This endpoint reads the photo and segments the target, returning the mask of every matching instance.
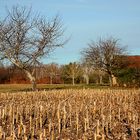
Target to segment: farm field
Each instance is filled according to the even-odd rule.
[[[106,89],[64,89],[58,90],[52,89],[54,90],[48,90],[33,92],[0,92],[0,139],[7,140],[26,140],[30,139],[35,140],[136,140],[140,139],[140,90],[136,90]]]

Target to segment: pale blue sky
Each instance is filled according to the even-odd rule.
[[[43,61],[44,63],[55,62],[61,64],[68,63],[71,61],[78,61],[80,58],[80,52],[83,48],[87,47],[87,43],[93,40],[95,41],[101,37],[106,38],[112,36],[118,39],[120,39],[120,43],[125,46],[126,44],[128,47],[128,52],[133,55],[140,55],[140,0],[0,0],[0,17],[5,16],[5,7],[9,8],[13,6],[18,4],[23,6],[32,7],[32,9],[35,13],[39,13],[45,17],[51,17],[59,14],[62,19],[64,27],[66,28],[65,36],[67,37],[71,36],[70,41],[62,48],[56,49],[49,59],[44,59]]]

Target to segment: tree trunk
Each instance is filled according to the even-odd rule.
[[[98,82],[101,86],[103,83],[103,72],[100,70],[98,70],[98,72],[99,82]]]
[[[86,80],[86,84],[89,85],[89,77],[87,75]]]
[[[102,85],[103,83],[103,76],[99,74],[99,84]]]
[[[30,81],[32,84],[32,89],[34,92],[37,88],[36,79],[29,71],[25,70],[24,70],[27,76],[30,80]]]
[[[116,86],[117,85],[117,81],[116,77],[112,74],[109,75],[110,86],[113,87],[111,86]]]
[[[32,90],[35,91],[37,90],[37,87],[36,80],[33,80],[32,83]]]
[[[87,75],[84,76],[87,86],[89,83],[89,76]]]
[[[113,86],[112,81],[112,77],[110,73],[109,76],[109,83],[111,88]]]
[[[72,80],[72,85],[75,85],[75,77],[73,75]]]
[[[117,79],[112,73],[112,82],[113,86],[117,86],[118,82],[117,84]]]

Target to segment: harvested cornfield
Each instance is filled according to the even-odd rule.
[[[8,93],[0,93],[0,139],[7,140],[37,140],[100,140],[136,140],[140,139],[140,90],[114,90],[106,89],[102,90],[96,89],[84,89],[76,90],[70,89],[68,90],[54,90],[46,91],[30,92]]]

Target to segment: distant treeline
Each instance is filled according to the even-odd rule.
[[[36,80],[38,84],[74,84],[92,84],[105,85],[109,85],[109,78],[108,74],[100,70],[98,70],[83,64],[84,63],[73,62],[68,64],[63,65],[59,65],[55,63],[47,64],[43,64],[35,68],[35,74]],[[127,58],[129,63],[122,68],[118,70],[119,69],[114,70],[116,82],[117,81],[114,86],[139,87],[140,85],[140,56],[130,56],[128,57]],[[0,84],[13,84],[26,83],[30,83],[30,81],[26,76],[23,70],[20,69],[13,65],[9,66],[5,66],[1,65],[0,70]]]

